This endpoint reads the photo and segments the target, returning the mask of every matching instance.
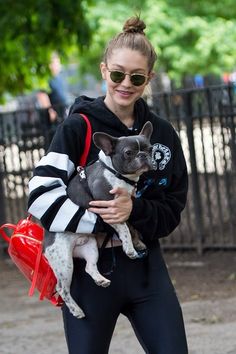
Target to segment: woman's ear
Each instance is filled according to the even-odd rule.
[[[100,66],[100,70],[102,75],[102,79],[105,80],[106,80],[106,64],[103,62],[101,62]]]
[[[147,85],[156,75],[154,71],[152,71],[149,75],[149,77],[147,81]]]

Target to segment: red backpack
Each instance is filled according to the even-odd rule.
[[[55,288],[56,286],[57,280],[46,258],[42,252],[43,248],[44,229],[37,223],[31,220],[31,214],[25,219],[21,219],[16,225],[7,223],[0,227],[0,233],[4,239],[9,243],[8,252],[12,260],[18,268],[30,282],[31,284],[28,295],[32,296],[36,287],[40,294],[39,299],[42,300],[46,298],[51,301],[54,305],[59,306],[63,305],[63,301],[57,293]],[[84,119],[87,125],[87,128],[84,152],[81,157],[79,166],[85,166],[91,143],[92,131],[90,123],[86,115],[80,114]],[[13,230],[11,237],[7,236],[6,229]]]

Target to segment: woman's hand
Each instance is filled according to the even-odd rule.
[[[115,195],[114,200],[104,201],[92,201],[89,203],[90,207],[88,210],[101,216],[101,217],[105,223],[112,224],[122,223],[128,220],[129,217],[132,210],[133,205],[132,201],[131,196],[125,189],[117,187],[111,190],[110,193]]]

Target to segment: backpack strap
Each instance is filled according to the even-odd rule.
[[[92,131],[91,124],[88,118],[85,114],[80,113],[81,117],[82,116],[86,123],[87,127],[86,135],[85,140],[84,150],[82,154],[79,162],[79,166],[85,166],[87,159],[91,144],[92,136]]]
[[[38,253],[36,259],[35,263],[33,276],[30,289],[29,288],[28,296],[33,296],[37,281],[38,277],[39,269],[42,255],[43,249],[42,242],[41,242]]]

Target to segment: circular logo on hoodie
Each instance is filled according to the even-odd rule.
[[[171,153],[170,149],[166,146],[162,144],[158,143],[157,143],[153,145],[152,154],[152,159],[157,166],[159,170],[164,170],[164,169],[171,158]]]

